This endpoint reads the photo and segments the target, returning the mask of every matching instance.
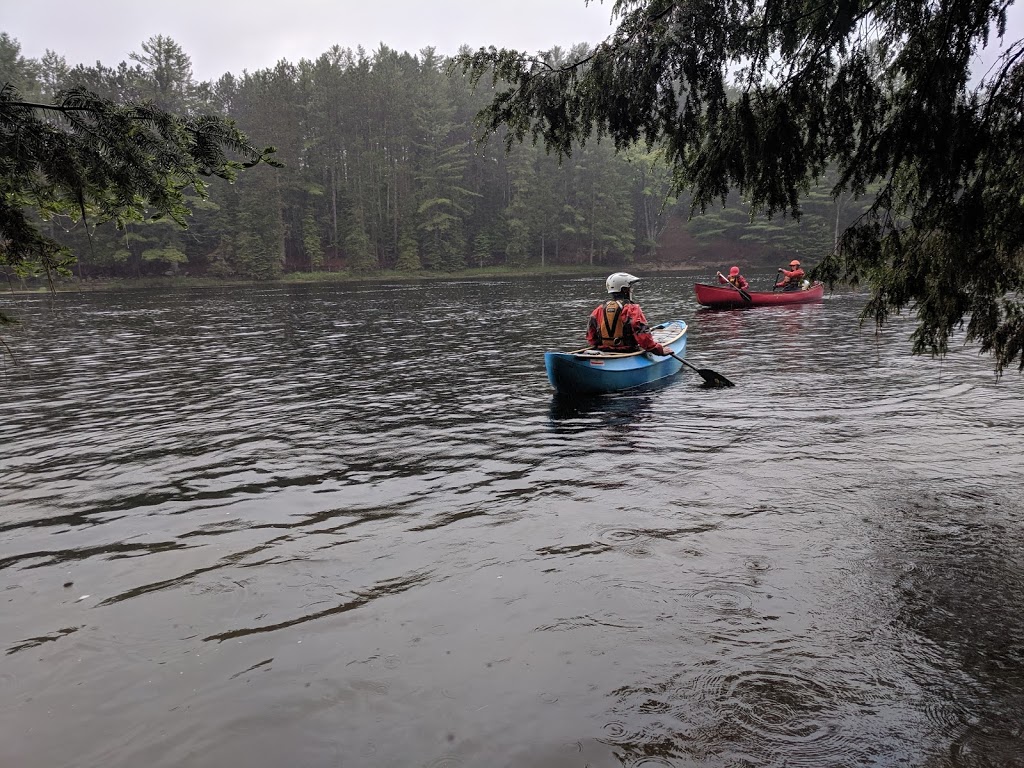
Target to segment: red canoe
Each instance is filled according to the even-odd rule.
[[[734,288],[719,285],[695,284],[695,290],[698,303],[706,307],[721,308],[741,308],[757,306],[768,306],[806,303],[819,301],[823,298],[824,288],[823,283],[817,282],[806,290],[783,292],[784,291],[769,292],[745,291],[751,297],[749,302]]]

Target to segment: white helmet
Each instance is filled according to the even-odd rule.
[[[641,279],[628,273],[618,272],[609,276],[606,281],[606,286],[607,292],[611,294],[618,293],[628,288]]]

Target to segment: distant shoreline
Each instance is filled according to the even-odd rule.
[[[500,267],[461,270],[457,272],[443,273],[428,271],[407,272],[389,271],[360,274],[342,272],[289,273],[265,280],[235,277],[225,278],[182,276],[159,276],[135,278],[68,278],[55,282],[52,289],[59,293],[101,291],[127,291],[151,289],[200,288],[351,283],[445,280],[460,279],[559,276],[605,276],[608,272],[618,269],[650,274],[669,272],[698,273],[713,267],[705,265],[632,264],[618,266],[562,265],[542,268],[512,269]],[[22,295],[50,292],[50,286],[38,280],[18,286],[12,284],[7,295]]]

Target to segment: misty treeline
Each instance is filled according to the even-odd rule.
[[[45,232],[73,250],[79,277],[136,277],[179,274],[266,279],[288,272],[456,271],[474,267],[644,263],[677,264],[733,260],[766,264],[791,253],[811,260],[831,250],[838,234],[864,206],[848,199],[832,199],[830,179],[808,190],[801,219],[751,220],[738,197],[687,222],[689,200],[671,197],[671,171],[659,149],[638,145],[616,155],[608,142],[590,141],[562,161],[531,144],[516,145],[507,154],[500,134],[481,144],[473,118],[494,96],[486,81],[474,90],[461,72],[449,74],[448,59],[427,48],[414,55],[382,46],[374,53],[334,47],[317,58],[203,82],[194,80],[190,56],[170,37],[155,35],[120,65],[71,66],[52,50],[39,60],[21,56],[20,44],[4,32],[0,37],[0,82],[11,82],[27,99],[44,102],[62,90],[76,85],[116,101],[152,101],[158,108],[177,113],[213,113],[231,117],[256,145],[274,145],[283,168],[260,166],[241,174],[235,183],[210,184],[208,199],[189,198],[193,215],[187,230],[164,218],[128,224],[123,231],[61,216],[44,223]],[[587,54],[585,45],[544,54],[554,66]]]

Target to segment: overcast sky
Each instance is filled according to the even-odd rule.
[[[384,43],[394,49],[415,53],[430,44],[443,54],[454,54],[462,43],[475,48],[492,45],[534,52],[581,42],[596,43],[611,34],[611,2],[591,2],[589,6],[582,0],[315,0],[279,0],[275,2],[224,0],[182,0],[161,3],[131,0],[0,0],[0,30],[19,40],[25,57],[40,58],[48,48],[65,57],[69,65],[102,63],[111,67],[128,59],[129,52],[140,51],[142,42],[160,33],[176,41],[191,58],[196,80],[212,80],[227,72],[238,74],[273,66],[278,60],[314,59],[334,45],[354,48],[360,44],[370,53]]]
[[[384,43],[393,48],[414,53],[431,44],[442,54],[454,54],[460,45],[508,47],[533,52],[581,42],[595,44],[611,33],[611,0],[593,0],[588,6],[584,0],[313,0],[278,0],[272,3],[261,0],[182,0],[161,3],[127,0],[0,0],[0,30],[19,40],[25,57],[40,58],[48,48],[64,56],[70,65],[102,63],[114,67],[153,35],[162,34],[173,38],[191,58],[196,80],[214,80],[226,72],[237,74],[273,66],[279,60],[314,59],[334,45],[354,48],[360,44],[370,53]],[[1011,8],[1006,42],[1024,38],[1024,0]],[[975,73],[984,72],[999,53],[994,45],[976,62]]]

